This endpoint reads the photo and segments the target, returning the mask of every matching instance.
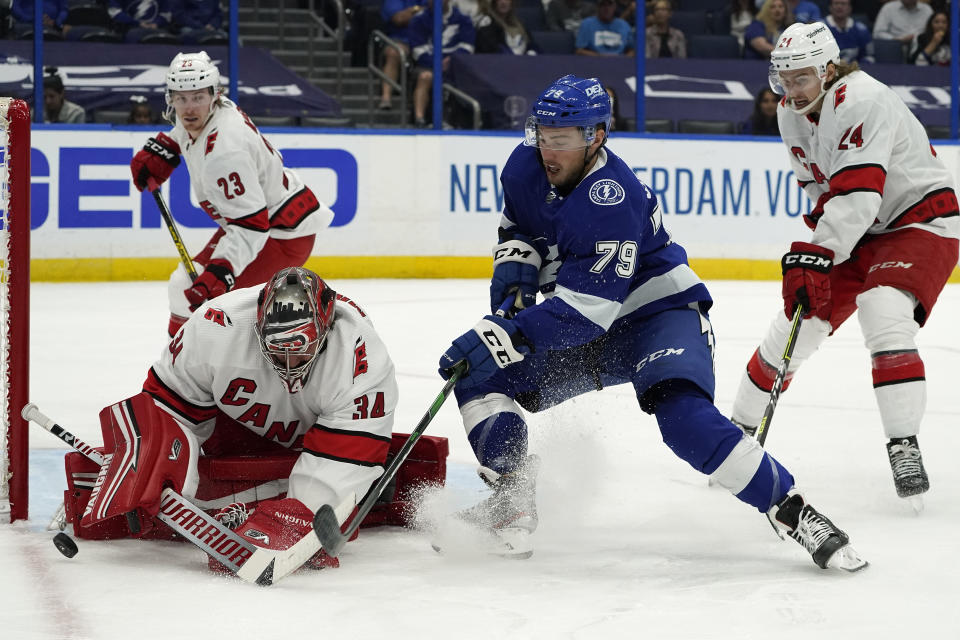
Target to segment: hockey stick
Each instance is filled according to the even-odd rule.
[[[170,488],[165,488],[161,495],[160,509],[157,518],[183,537],[248,582],[253,582],[267,587],[275,581],[273,575],[263,575],[262,571],[257,573],[254,579],[248,579],[241,572],[244,565],[252,560],[257,564],[274,566],[277,552],[256,546],[226,527]],[[63,441],[101,467],[105,462],[105,456],[63,428],[39,410],[36,405],[29,403],[23,407],[21,414],[24,419],[34,422]],[[279,566],[286,576],[305,562],[308,557],[291,569],[281,562]]]
[[[757,428],[755,436],[760,445],[764,444],[772,419],[786,376],[787,372],[795,347],[803,316],[803,306],[798,304],[794,312],[792,323],[783,354],[771,389],[768,403],[761,420]]]
[[[337,557],[340,551],[373,507],[388,483],[392,480],[418,440],[444,403],[459,379],[467,371],[467,363],[463,360],[454,365],[452,374],[388,467],[361,504],[356,515],[351,522],[346,531],[341,533],[341,526],[334,510],[328,505],[323,505],[314,517],[313,525],[318,541],[318,546],[322,546],[330,556]]]
[[[182,262],[192,282],[196,280],[198,275],[191,258],[183,242],[171,213],[164,200],[161,192],[158,187],[152,191],[153,196],[158,208],[171,236]]]

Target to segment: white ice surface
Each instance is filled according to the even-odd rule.
[[[458,548],[443,556],[432,552],[426,530],[367,529],[343,551],[341,569],[297,574],[266,590],[208,574],[203,553],[184,543],[78,541],[81,552],[70,561],[58,554],[44,529],[64,486],[61,443],[35,426],[32,431],[31,521],[13,526],[0,525],[0,639],[112,639],[435,638],[691,638],[870,638],[960,638],[960,541],[960,451],[957,319],[960,315],[960,286],[947,287],[919,341],[928,379],[928,409],[920,439],[932,486],[920,516],[894,494],[870,378],[870,363],[854,318],[808,362],[778,407],[767,445],[788,466],[813,503],[846,530],[871,567],[853,575],[821,571],[796,542],[778,540],[764,517],[708,483],[662,445],[654,419],[641,412],[628,386],[583,396],[530,419],[532,448],[544,458],[539,484],[540,523],[534,556],[525,562],[495,559]],[[138,392],[148,367],[165,345],[165,283],[37,284],[32,287],[32,402],[89,443],[100,443],[97,415],[101,407]],[[366,308],[391,349],[402,389],[395,430],[412,429],[442,385],[434,369],[444,347],[485,312],[485,281],[344,281],[331,283]],[[728,412],[742,369],[779,303],[778,283],[713,282],[719,407]],[[426,520],[475,500],[480,494],[472,456],[452,398],[427,431],[451,439],[448,488],[424,503]]]

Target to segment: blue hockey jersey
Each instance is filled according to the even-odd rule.
[[[559,195],[546,178],[535,148],[521,144],[513,151],[501,174],[505,204],[500,230],[501,239],[521,234],[530,238],[541,257],[540,290],[547,300],[518,313],[513,320],[537,350],[560,350],[585,344],[632,321],[664,310],[697,303],[704,312],[713,304],[706,287],[689,266],[684,248],[673,242],[663,225],[657,198],[618,156],[602,147],[592,170],[566,198]]]

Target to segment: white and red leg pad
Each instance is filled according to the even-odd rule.
[[[89,500],[81,518],[81,526],[88,526],[115,516],[138,510],[153,517],[159,510],[161,492],[167,485],[179,493],[193,494],[197,486],[196,466],[199,447],[196,436],[167,413],[158,408],[153,399],[144,392],[105,408],[100,414],[105,450],[105,463],[100,469]]]
[[[231,503],[242,502],[252,511],[258,501],[285,497],[288,476],[300,454],[278,447],[268,452],[259,452],[255,455],[201,455],[198,460],[199,484],[192,501],[213,515]],[[412,520],[418,494],[423,486],[444,486],[449,443],[446,438],[425,435],[419,438],[391,484],[363,522],[362,527],[385,525],[404,526]],[[75,537],[86,539],[111,539],[130,536],[125,518],[121,516],[107,519],[87,527],[79,527],[80,515],[85,509],[100,468],[79,453],[69,453],[65,459],[67,486],[64,496],[68,523],[73,523]],[[165,525],[155,520],[154,527],[144,526],[145,537],[153,539],[175,539],[175,534]],[[408,434],[393,434],[390,456],[395,455],[408,438]]]
[[[236,528],[235,532],[257,546],[274,550],[286,550],[306,535],[314,535],[312,527],[313,512],[300,501],[293,498],[285,498],[280,500],[264,500],[256,507],[251,516]],[[339,568],[339,559],[328,556],[322,549],[306,562],[304,566],[311,569]],[[208,561],[208,565],[211,570],[218,573],[231,573],[228,569],[211,557]]]

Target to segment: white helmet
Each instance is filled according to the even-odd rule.
[[[216,98],[220,89],[220,75],[217,67],[205,51],[197,53],[178,53],[170,64],[166,76],[166,87],[165,96],[168,109],[165,115],[172,122],[173,109],[171,92],[178,91],[190,91],[209,87]],[[216,99],[211,106],[211,114],[215,107]]]
[[[783,96],[787,93],[781,83],[779,72],[813,67],[821,82],[820,93],[817,98],[801,109],[796,109],[788,99],[787,104],[801,116],[811,110],[825,94],[824,84],[828,63],[840,60],[840,50],[829,28],[822,21],[808,24],[796,23],[784,30],[771,54],[771,64],[768,75],[770,86],[775,93]]]

